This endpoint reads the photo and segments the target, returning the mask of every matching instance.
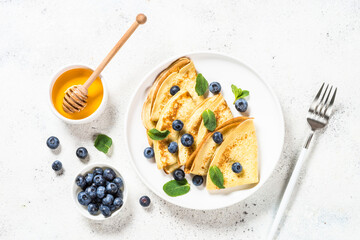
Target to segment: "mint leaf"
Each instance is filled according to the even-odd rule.
[[[109,137],[103,134],[99,134],[96,138],[95,143],[94,141],[94,146],[100,151],[104,152],[106,154],[111,146],[112,144],[112,139]]]
[[[155,128],[148,130],[148,133],[147,133],[149,137],[153,140],[162,140],[166,138],[170,133],[170,132],[171,131],[167,130],[160,131]]]
[[[205,127],[210,131],[214,131],[216,127],[216,118],[214,112],[208,109],[202,113],[202,117],[204,122]]]
[[[209,172],[211,181],[218,187],[221,189],[223,189],[225,188],[223,184],[224,184],[224,180],[223,175],[221,171],[216,165],[210,167]]]
[[[245,90],[243,91],[242,92],[242,93],[240,97],[241,98],[243,98],[249,95],[249,91]]]
[[[184,179],[180,181],[172,180],[164,184],[163,189],[166,194],[172,197],[180,196],[185,194],[189,192],[190,188],[190,184],[188,183],[186,179]]]
[[[235,105],[235,103],[239,98],[243,98],[249,95],[249,91],[247,90],[242,90],[241,88],[237,88],[236,86],[232,84],[231,87],[235,97],[234,103]]]
[[[198,95],[199,96],[200,96],[204,95],[208,88],[208,82],[203,76],[201,73],[199,73],[196,78],[196,81],[195,90]]]

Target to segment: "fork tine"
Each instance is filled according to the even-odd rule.
[[[322,95],[320,102],[321,103],[325,103],[323,101],[328,89],[329,85],[327,83],[324,93]]]
[[[329,106],[330,108],[333,104],[334,103],[337,91],[337,88],[335,88],[335,90],[331,99],[330,104],[329,102]]]
[[[316,102],[319,98],[323,88],[325,84],[325,82],[324,82],[321,87],[314,99],[313,102]]]
[[[332,93],[332,90],[333,86],[331,86],[331,87],[328,94],[327,95],[325,102],[325,104],[327,104],[331,93]]]

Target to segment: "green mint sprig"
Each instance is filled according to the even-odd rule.
[[[205,94],[208,88],[208,82],[205,78],[201,73],[199,73],[196,78],[196,81],[195,90],[199,97],[200,96],[201,96]]]
[[[170,133],[170,132],[171,131],[167,130],[160,131],[155,128],[149,130],[148,131],[147,133],[149,137],[153,140],[162,140],[166,138]]]
[[[100,151],[104,152],[106,155],[108,152],[108,151],[112,145],[112,139],[109,137],[103,134],[99,134],[96,138],[95,143],[94,141],[94,146]]]
[[[247,90],[242,90],[241,88],[237,88],[236,86],[232,84],[231,86],[232,90],[233,94],[234,93],[235,96],[234,105],[236,101],[241,98],[244,98],[249,95],[249,91]]]
[[[214,131],[216,127],[216,118],[214,112],[208,109],[202,113],[202,117],[204,122],[205,127],[210,131]]]
[[[218,167],[214,165],[215,166],[211,166],[209,170],[209,173],[211,181],[218,187],[221,189],[223,189],[225,188],[223,184],[224,184],[224,180],[223,175],[221,171]]]
[[[164,184],[163,189],[166,194],[172,197],[175,197],[183,195],[189,192],[190,190],[190,184],[186,181],[188,180],[184,179],[180,181],[174,180],[172,180]]]

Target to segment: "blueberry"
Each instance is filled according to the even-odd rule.
[[[194,143],[194,139],[192,135],[188,134],[184,134],[183,136],[182,134],[181,141],[182,145],[186,146],[184,147],[189,147]]]
[[[123,181],[121,178],[117,177],[115,179],[114,177],[113,183],[115,183],[118,187],[119,189],[123,188],[123,184],[124,186]]]
[[[104,205],[100,205],[100,208],[99,208],[104,217],[109,217],[111,215],[111,211],[109,207]]]
[[[108,205],[108,206],[112,204],[114,199],[113,195],[109,194],[107,194],[105,198],[102,199],[102,204],[104,205]]]
[[[109,206],[111,212],[113,212],[118,208],[113,204]]]
[[[173,176],[175,180],[180,181],[184,179],[185,178],[185,174],[183,170],[181,169],[177,169],[173,172]]]
[[[141,206],[146,207],[148,207],[149,206],[151,201],[149,197],[147,196],[142,196],[139,200]]]
[[[82,175],[78,175],[80,176],[77,176],[75,181],[77,185],[78,186],[83,189],[85,189],[86,185],[86,183],[85,179]]]
[[[106,182],[106,181],[102,175],[97,175],[93,178],[93,182],[97,185],[95,186],[104,186]]]
[[[183,125],[184,125],[182,121],[180,120],[174,120],[172,124],[172,128],[176,131],[181,131],[183,129]]]
[[[119,189],[115,195],[115,197],[123,199],[123,192]]]
[[[88,212],[92,215],[96,215],[99,209],[98,208],[97,204],[91,203],[88,205]]]
[[[96,198],[96,196],[97,188],[93,186],[88,186],[90,187],[86,188],[85,193],[92,199]]]
[[[123,204],[123,200],[120,198],[115,198],[113,202],[113,204],[117,209],[121,207]]]
[[[238,173],[242,172],[242,165],[238,162],[236,162],[232,164],[232,171],[236,173]]]
[[[85,180],[88,186],[90,186],[93,182],[94,174],[92,173],[87,173],[85,176]]]
[[[248,104],[246,100],[242,98],[241,98],[237,100],[236,99],[235,106],[236,110],[240,112],[245,112],[247,110]]]
[[[154,156],[154,151],[152,147],[148,147],[146,148],[145,148],[144,152],[144,156],[147,158],[153,158]]]
[[[223,137],[222,133],[218,132],[215,132],[212,136],[213,141],[218,144],[221,144],[223,141]]]
[[[99,199],[101,199],[105,197],[106,188],[103,186],[99,186],[96,191],[96,194]]]
[[[96,175],[102,175],[103,173],[103,169],[99,167],[96,167],[93,172],[95,176]]]
[[[193,184],[196,186],[200,186],[203,182],[203,177],[199,175],[195,175],[192,180]]]
[[[170,90],[170,93],[173,97],[179,90],[180,92],[180,88],[177,86],[172,86]]]
[[[52,169],[55,171],[60,171],[62,168],[62,164],[59,160],[55,160],[57,161],[54,161],[52,165]]]
[[[171,153],[176,153],[178,150],[178,146],[177,142],[171,142],[168,146],[168,151]]]
[[[104,171],[103,176],[106,180],[111,181],[116,177],[115,171],[114,173],[113,169],[110,168],[106,168]]]
[[[91,202],[91,198],[84,192],[80,192],[78,195],[78,200],[81,205],[86,205],[86,206]]]
[[[88,155],[88,153],[87,149],[83,147],[79,147],[76,151],[76,153],[77,157],[81,159],[85,159]]]
[[[213,93],[214,94],[218,94],[221,90],[221,85],[217,82],[214,82],[210,83],[209,87],[209,91]]]
[[[118,191],[118,186],[114,183],[110,182],[112,183],[110,183],[106,185],[106,189],[107,193],[114,194]]]
[[[52,136],[48,138],[46,144],[47,142],[47,146],[51,149],[55,149],[59,146],[60,142],[58,138],[53,136]]]

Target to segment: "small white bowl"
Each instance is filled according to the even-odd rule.
[[[87,117],[83,119],[70,119],[65,117],[58,112],[54,106],[53,102],[52,101],[52,90],[55,82],[63,73],[72,69],[80,68],[89,69],[93,71],[95,71],[93,69],[85,65],[81,65],[77,64],[79,65],[69,65],[62,68],[53,76],[50,84],[49,93],[49,105],[53,113],[60,119],[67,123],[72,124],[81,124],[88,123],[92,121],[102,114],[101,113],[105,110],[108,98],[108,92],[103,76],[100,74],[99,76],[101,80],[103,87],[103,98],[98,108],[94,113]]]
[[[95,164],[90,164],[88,165],[84,168],[73,178],[72,189],[72,194],[76,207],[77,210],[85,217],[94,220],[100,220],[98,221],[109,219],[114,217],[120,213],[124,208],[126,204],[127,200],[128,192],[126,184],[124,177],[120,173],[115,167],[109,164],[103,163],[93,163]],[[76,185],[76,177],[79,175],[83,175],[84,177],[86,173],[91,172],[97,167],[103,168],[109,168],[113,169],[116,174],[116,176],[121,178],[123,181],[124,186],[123,193],[123,204],[121,208],[113,212],[111,216],[106,218],[100,213],[100,210],[98,215],[91,215],[88,211],[86,206],[81,205],[78,201],[77,197],[79,192],[83,191],[80,187]]]

